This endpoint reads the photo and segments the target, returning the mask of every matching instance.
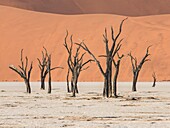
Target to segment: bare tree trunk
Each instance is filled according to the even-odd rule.
[[[112,97],[112,60],[109,60],[109,70],[108,83],[109,93],[109,97]]]
[[[153,84],[152,88],[153,87],[157,86],[156,85],[156,79],[154,79]]]
[[[135,72],[133,78],[133,82],[132,91],[137,91],[136,85],[137,83],[139,71],[137,72]]]
[[[78,77],[78,72],[77,74],[76,70],[77,72],[76,67],[73,72],[73,97],[77,96],[76,95],[76,93],[78,93],[77,83]]]
[[[49,83],[48,93],[51,93],[51,71],[49,71],[49,79],[48,83]]]
[[[69,82],[69,77],[70,69],[68,69],[67,76],[67,92],[70,93]]]
[[[29,81],[25,79],[26,80],[24,80],[26,85],[27,93],[31,93],[30,81],[29,83]]]
[[[78,88],[77,81],[78,83],[78,77],[75,84],[75,89],[76,93],[79,93]]]
[[[105,97],[111,97],[112,95],[112,90],[109,89],[112,89],[112,70],[111,72],[112,68],[111,65],[108,64],[108,66],[106,70],[106,73],[104,77],[104,82],[103,95]]]
[[[117,80],[119,72],[119,65],[117,65],[116,70],[114,75],[113,84],[113,90],[114,96],[116,99],[117,95]]]
[[[113,59],[114,66],[115,68],[115,72],[113,82],[113,89],[114,97],[117,98],[118,97],[117,94],[117,81],[119,73],[120,65],[120,63],[122,59],[124,56],[122,53],[121,57],[117,51],[117,55],[118,59],[117,62]]]
[[[75,85],[73,85],[73,88],[72,97],[76,97],[76,95],[75,92],[76,94],[75,89]]]
[[[48,67],[47,68],[49,76],[49,80],[48,81],[49,85],[48,89],[48,93],[51,93],[51,55],[49,55],[48,60]]]
[[[41,77],[41,89],[44,90],[45,90],[45,78],[43,77]]]
[[[155,87],[156,85],[156,79],[157,81],[156,76],[155,72],[154,71],[152,75],[153,79],[153,83],[152,87]]]
[[[81,72],[77,73],[76,81],[75,85],[76,93],[79,93],[78,88],[78,79],[79,77],[80,73]]]
[[[104,85],[103,96],[110,97],[112,96],[112,61],[108,60],[107,64],[106,75],[104,78],[105,78],[104,83]]]
[[[73,88],[74,85],[73,80],[74,82],[74,77],[72,75],[71,84],[71,92],[73,92],[74,88],[73,90],[74,86]]]
[[[109,81],[108,77],[109,79],[108,74],[106,74],[105,78],[104,83],[103,96],[106,97],[104,96],[109,97]]]
[[[76,78],[74,76],[73,83],[73,89],[72,96],[75,97],[76,97]]]

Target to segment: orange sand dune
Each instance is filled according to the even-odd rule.
[[[58,81],[65,81],[67,70],[67,62],[66,64],[67,55],[66,51],[63,45],[64,38],[66,33],[66,29],[68,29],[70,33],[74,35],[74,41],[84,40],[87,45],[96,56],[100,55],[105,53],[104,43],[102,41],[102,36],[105,27],[110,28],[112,25],[115,29],[115,34],[118,30],[118,27],[121,20],[125,18],[120,16],[114,15],[77,15],[73,16],[71,15],[67,16],[61,15],[44,13],[29,11],[2,6],[0,6],[0,80],[5,81],[22,80],[15,73],[8,68],[8,65],[11,64],[18,65],[19,63],[20,49],[24,48],[24,52],[29,58],[29,59],[34,61],[34,64],[32,77],[32,81],[36,81],[40,79],[39,76],[39,71],[36,58],[41,56],[41,51],[43,46],[47,47],[47,48],[52,54],[53,62],[53,66],[62,66],[66,69],[62,70],[53,71],[53,80]],[[162,15],[160,16],[145,17],[135,18],[129,18],[125,23],[123,29],[122,37],[124,38],[123,46],[121,52],[127,55],[131,51],[139,59],[145,54],[146,46],[153,45],[151,49],[151,62],[147,62],[144,66],[139,77],[140,81],[151,81],[152,79],[151,75],[154,70],[158,76],[158,80],[170,80],[170,56],[169,52],[170,48],[170,15]],[[82,73],[80,77],[80,81],[102,81],[103,78],[98,69],[95,63],[92,63],[90,68]],[[132,75],[130,61],[130,59],[126,56],[122,62],[119,79],[121,81],[131,81]],[[99,58],[103,66],[104,58]],[[89,57],[87,53],[86,57]]]
[[[153,15],[166,14],[170,14],[170,1],[168,0],[0,0],[0,4],[10,6],[37,11],[38,11],[61,14],[89,14],[100,13],[113,14],[131,16],[140,16]]]

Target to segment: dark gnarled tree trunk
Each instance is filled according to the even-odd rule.
[[[122,59],[124,56],[124,55],[119,56],[118,52],[117,51],[117,56],[118,60],[116,62],[113,58],[113,62],[115,69],[115,70],[113,82],[113,93],[115,98],[118,97],[117,92],[117,81],[119,73],[120,65],[120,63]]]

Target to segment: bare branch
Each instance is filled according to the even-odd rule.
[[[83,42],[82,44],[75,43],[75,44],[80,46],[92,56],[97,64],[102,74],[105,76],[105,74],[100,63],[96,58],[94,55]]]
[[[105,34],[103,34],[104,41],[106,46],[105,45],[106,49],[106,53],[108,56],[109,52],[108,41],[107,33],[107,29],[105,27]]]
[[[114,59],[113,58],[113,63],[116,68],[117,65]]]
[[[93,62],[95,61],[91,59],[83,63],[81,67],[82,67],[91,62]]]
[[[122,38],[117,45],[113,54],[112,55],[112,59],[120,49],[122,45],[121,42],[125,39]]]
[[[89,67],[90,66],[87,67],[80,70],[81,71],[87,70]]]
[[[108,57],[110,56],[104,55],[100,55],[97,57]]]
[[[112,38],[113,42],[110,53],[112,54],[114,50],[116,43],[116,42],[120,35],[122,31],[122,28],[124,21],[128,19],[129,18],[124,18],[126,19],[123,19],[120,25],[118,34],[117,35],[115,39],[114,40],[114,36],[113,33],[114,35],[113,28],[111,28],[112,34]]]
[[[10,65],[9,68],[16,72],[17,74],[18,72],[18,76],[19,75],[23,78],[25,79],[25,77],[23,73],[13,65]]]
[[[57,69],[65,69],[62,67],[55,67],[50,69],[51,71]]]

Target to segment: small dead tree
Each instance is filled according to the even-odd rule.
[[[157,78],[156,77],[156,73],[154,71],[152,75],[153,79],[153,86],[151,87],[155,87],[156,85]]]
[[[71,34],[70,39],[70,47],[69,47],[67,42],[68,34],[68,30],[65,38],[65,40],[64,45],[68,53],[68,57],[67,62],[69,69],[68,68],[67,81],[67,87],[69,91],[69,82],[68,78],[69,72],[70,70],[72,74],[71,81],[71,91],[73,95],[71,96],[75,97],[78,92],[78,86],[77,86],[79,75],[80,77],[80,72],[85,70],[89,68],[89,66],[87,67],[85,67],[87,64],[95,60],[90,59],[84,62],[83,58],[84,58],[85,53],[81,54],[80,53],[80,48],[82,47],[78,46],[76,49],[75,55],[73,55],[73,43],[74,45],[73,41],[72,37],[73,37]]]
[[[113,57],[113,62],[115,69],[114,77],[113,82],[113,91],[114,97],[118,97],[117,94],[117,79],[119,74],[120,64],[121,61],[124,56],[122,53],[121,57],[117,51],[117,58],[118,58],[116,62],[114,58]]]
[[[137,58],[132,56],[132,54],[130,53],[128,54],[131,60],[133,75],[133,80],[132,91],[137,91],[136,86],[139,74],[140,70],[141,72],[142,67],[145,62],[150,61],[150,59],[147,59],[150,54],[149,53],[149,48],[152,46],[148,46],[150,47],[147,47],[146,53],[145,56],[144,56],[139,64],[137,62]]]
[[[21,65],[17,66],[20,68],[16,68],[14,65],[10,65],[9,68],[11,69],[21,76],[21,78],[23,78],[26,85],[26,87],[27,93],[31,93],[30,81],[30,77],[33,66],[32,67],[33,63],[32,61],[29,68],[29,71],[28,68],[28,59],[26,55],[25,60],[25,61],[24,63],[23,56],[23,48],[21,51],[21,55],[20,62],[21,60]]]
[[[38,57],[37,59],[39,63],[39,68],[41,72],[40,76],[41,78],[41,89],[45,90],[45,79],[48,73],[48,70],[46,68],[48,60],[48,53],[45,47],[43,47],[44,51],[42,51],[42,57],[41,61]]]
[[[117,53],[120,49],[122,44],[120,43],[124,40],[122,39],[118,41],[118,39],[120,36],[122,31],[122,27],[124,22],[127,18],[123,20],[122,21],[120,25],[118,34],[115,36],[113,28],[111,26],[111,30],[112,44],[110,50],[109,48],[109,44],[108,44],[109,42],[107,34],[107,29],[105,29],[105,34],[103,34],[104,41],[106,50],[106,55],[100,55],[100,57],[105,57],[106,59],[106,68],[105,72],[101,65],[99,61],[95,56],[84,43],[78,44],[76,44],[82,47],[82,48],[90,54],[97,64],[97,67],[98,65],[100,71],[104,78],[104,83],[103,94],[104,98],[105,96],[108,97],[112,97],[112,63],[113,59]]]

